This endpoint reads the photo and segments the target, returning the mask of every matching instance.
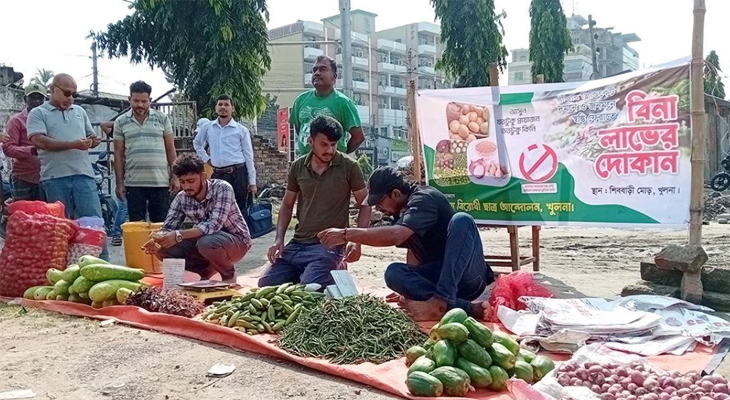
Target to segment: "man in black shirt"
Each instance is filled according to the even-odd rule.
[[[378,247],[396,246],[408,249],[407,262],[390,264],[384,273],[387,286],[402,296],[402,305],[416,321],[439,320],[447,310],[460,307],[476,318],[487,318],[485,305],[479,302],[472,303],[494,279],[494,274],[484,258],[481,240],[477,227],[472,217],[465,213],[455,213],[448,200],[441,192],[432,187],[410,185],[394,168],[385,167],[375,170],[369,180],[369,193],[366,205],[373,206],[387,214],[400,217],[392,227],[328,229],[318,235],[322,243],[329,246],[336,246],[349,242]]]

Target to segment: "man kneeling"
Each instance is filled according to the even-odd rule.
[[[349,242],[379,247],[395,246],[408,248],[407,263],[394,263],[389,265],[385,273],[385,280],[388,287],[402,296],[402,305],[415,321],[439,320],[448,309],[461,308],[474,318],[485,318],[485,307],[479,302],[473,303],[494,280],[494,274],[484,259],[482,244],[477,227],[472,217],[464,213],[455,213],[447,198],[437,189],[426,186],[418,186],[407,183],[397,171],[390,167],[378,168],[370,177],[367,205],[376,207],[385,213],[400,218],[393,226],[370,228],[329,229],[318,234],[322,243],[331,246]]]
[[[221,180],[207,179],[203,161],[194,152],[179,155],[172,168],[173,172],[179,180],[182,190],[173,200],[161,231],[153,235],[153,240],[162,248],[155,254],[159,259],[170,258],[186,259],[186,269],[199,274],[203,280],[207,280],[218,271],[224,282],[235,282],[236,277],[234,264],[243,258],[251,247],[252,243],[247,225],[237,205],[233,189],[229,183]],[[180,230],[186,217],[195,224],[193,228]]]

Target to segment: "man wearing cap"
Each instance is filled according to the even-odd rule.
[[[74,99],[78,97],[77,84],[69,74],[57,74],[53,79],[51,87],[50,100],[30,111],[28,115],[27,130],[29,138],[34,147],[38,149],[38,155],[41,162],[40,177],[41,186],[49,202],[59,201],[64,204],[67,217],[74,219],[82,217],[102,217],[101,205],[88,150],[97,147],[101,142],[94,129],[87,114],[83,108],[74,104]],[[101,258],[108,259],[106,244],[102,251]]]
[[[393,226],[371,228],[327,229],[318,235],[322,243],[329,246],[335,246],[350,242],[377,247],[395,246],[408,249],[407,262],[390,264],[385,271],[385,280],[388,287],[401,295],[401,304],[416,321],[439,320],[448,309],[461,308],[475,318],[486,318],[485,311],[489,309],[480,302],[474,302],[494,280],[494,274],[484,259],[481,240],[477,227],[472,217],[465,213],[455,213],[447,198],[434,187],[410,185],[392,166],[375,170],[369,180],[369,193],[367,205],[376,207],[388,215],[400,217]]]
[[[353,194],[356,204],[362,204],[367,194],[367,188],[358,163],[337,150],[337,144],[343,134],[343,127],[333,118],[321,116],[311,121],[309,142],[312,150],[308,155],[300,157],[291,164],[287,181],[287,189],[279,212],[275,243],[269,250],[268,257],[272,264],[259,279],[259,287],[277,285],[289,282],[308,284],[315,283],[325,287],[334,283],[331,273],[342,265],[342,261],[349,262],[357,261],[360,256],[360,245],[342,242],[330,247],[321,244],[316,234],[327,228],[345,228],[350,225],[349,216],[350,199]],[[297,207],[297,223],[293,239],[285,246],[284,241],[292,216],[295,203]],[[359,207],[358,226],[369,227],[371,207]]]
[[[10,118],[7,125],[8,141],[2,145],[3,153],[12,159],[11,182],[12,195],[14,200],[44,200],[43,192],[40,187],[40,172],[41,166],[37,150],[28,138],[27,123],[29,112],[42,104],[45,100],[47,92],[46,88],[38,84],[30,84],[25,89],[25,98],[26,106],[21,113],[15,115]]]

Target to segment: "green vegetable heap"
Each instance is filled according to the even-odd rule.
[[[437,397],[442,395],[453,396],[465,396],[475,388],[486,388],[493,391],[505,390],[507,378],[514,377],[533,384],[555,367],[549,358],[537,355],[524,349],[510,336],[502,332],[492,332],[486,327],[466,314],[463,309],[452,309],[430,331],[429,338],[423,345],[410,348],[406,353],[406,362],[410,366],[406,383],[409,390],[414,396]]]
[[[425,340],[427,336],[421,331],[419,326],[400,310],[392,307],[380,299],[368,295],[347,297],[327,301],[317,305],[286,328],[279,338],[279,346],[283,349],[299,356],[325,358],[336,364],[355,364],[364,362],[381,363],[398,358],[410,347]]]

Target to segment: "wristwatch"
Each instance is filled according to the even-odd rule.
[[[175,233],[175,238],[177,243],[180,243],[183,239],[181,232],[178,230],[176,230]]]

